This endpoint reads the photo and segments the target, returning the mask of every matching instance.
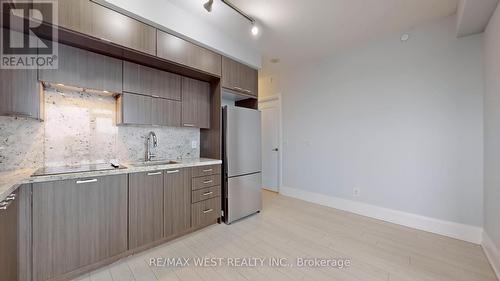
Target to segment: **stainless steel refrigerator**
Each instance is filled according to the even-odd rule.
[[[261,166],[261,111],[233,106],[224,106],[222,110],[223,112],[222,148],[223,164],[223,188],[222,193],[223,219],[225,223],[229,224],[237,220],[258,212],[262,209],[261,189],[262,185]]]

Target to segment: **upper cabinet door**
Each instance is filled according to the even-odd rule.
[[[134,93],[154,96],[176,100],[181,100],[181,78],[179,75],[170,73],[156,69],[125,61],[123,67],[123,91]]]
[[[117,124],[126,125],[138,124],[139,125],[152,124],[152,97],[140,95],[124,93],[118,97],[117,102]]]
[[[128,48],[152,55],[156,55],[156,28],[153,27],[129,17],[95,3],[91,2],[91,9],[92,21],[90,35]]]
[[[257,70],[233,60],[223,56],[222,63],[222,87],[242,94],[251,96],[258,97],[258,79]]]
[[[23,116],[38,119],[44,119],[41,115],[40,104],[43,103],[39,90],[39,86],[37,80],[36,70],[20,69],[0,69],[0,115],[5,116]]]
[[[161,126],[180,127],[181,125],[181,110],[182,106],[180,101],[177,101],[160,98],[152,98],[152,124]]]
[[[58,50],[59,54],[58,69],[43,69],[39,70],[39,78],[41,81],[66,84],[66,85],[79,87],[98,90],[103,90],[115,93],[122,93],[122,61],[120,60],[61,44],[59,44]]]
[[[117,44],[131,49],[152,55],[156,55],[156,28],[153,27],[93,2],[89,0],[50,0],[58,5],[58,14],[57,25],[64,28]],[[44,8],[35,2],[35,8],[42,9]],[[49,19],[43,19],[53,24]]]
[[[182,83],[182,126],[187,127],[210,128],[210,84],[206,82],[184,77],[183,76]]]
[[[219,76],[221,75],[221,55],[182,39],[162,31],[158,30],[157,33],[157,56],[164,59],[212,74]]]

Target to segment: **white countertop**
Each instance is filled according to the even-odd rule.
[[[16,190],[20,185],[25,184],[72,179],[81,178],[102,176],[123,174],[161,170],[176,169],[191,167],[211,165],[222,164],[221,160],[202,158],[197,158],[193,159],[174,160],[179,163],[171,164],[152,164],[145,166],[134,166],[134,163],[125,163],[126,169],[120,169],[100,171],[82,172],[64,174],[37,176],[31,177],[37,169],[36,168],[28,169],[21,169],[10,171],[0,172],[0,201],[4,200],[7,196]]]

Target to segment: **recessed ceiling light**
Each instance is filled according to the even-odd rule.
[[[207,12],[211,12],[212,10],[213,0],[209,0],[203,5],[205,9]]]
[[[401,41],[404,42],[408,41],[410,37],[411,36],[407,33],[405,33],[401,35]]]
[[[252,36],[253,35],[255,36],[258,35],[259,32],[259,28],[254,24],[256,23],[254,23],[251,29]]]

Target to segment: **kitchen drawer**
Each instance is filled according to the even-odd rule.
[[[219,174],[221,173],[221,165],[208,165],[210,166],[205,166],[193,167],[193,177],[197,177],[204,176]]]
[[[221,176],[219,175],[210,175],[212,176],[208,176],[193,178],[192,181],[192,190],[195,190],[209,187],[214,186],[220,185],[221,181]]]
[[[203,189],[192,191],[192,202],[194,203],[205,200],[220,196],[221,194],[221,190],[220,186],[215,186],[204,189]]]
[[[192,208],[191,223],[192,227],[204,226],[214,222],[220,217],[221,203],[221,197],[217,197],[210,199],[192,204]]]

